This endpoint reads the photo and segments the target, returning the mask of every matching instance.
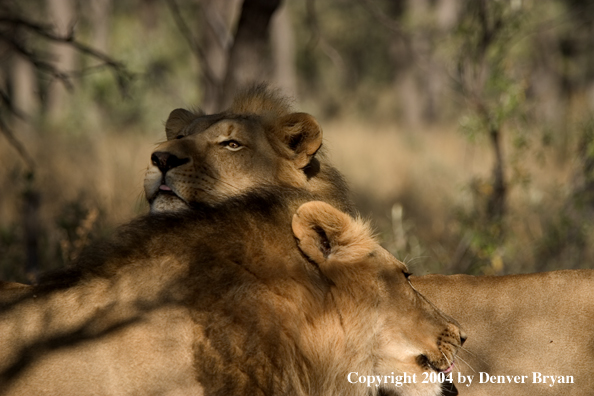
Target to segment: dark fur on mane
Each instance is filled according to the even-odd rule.
[[[278,118],[291,113],[291,100],[282,94],[280,90],[270,88],[266,83],[260,83],[247,88],[236,95],[230,108],[225,112],[242,115],[256,115],[269,120]]]
[[[230,233],[229,237],[241,240],[245,231],[240,227],[250,221],[264,227],[268,225],[276,226],[281,218],[288,230],[290,230],[291,215],[301,203],[316,199],[312,195],[299,189],[290,187],[269,186],[259,188],[214,205],[195,203],[192,208],[181,212],[148,214],[137,218],[124,225],[120,226],[113,237],[93,244],[86,248],[70,267],[42,275],[36,293],[70,287],[89,277],[109,277],[112,272],[108,263],[115,261],[129,261],[151,258],[149,250],[159,239],[164,246],[169,241],[177,242],[181,239],[184,245],[200,245],[200,241],[194,240],[193,236],[201,233],[212,234],[224,229]],[[258,235],[249,235],[253,238]]]

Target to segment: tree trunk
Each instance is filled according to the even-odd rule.
[[[480,106],[484,114],[483,116],[489,129],[489,136],[494,154],[493,177],[493,192],[487,203],[487,214],[490,220],[497,223],[501,222],[505,214],[505,204],[507,192],[507,187],[504,176],[504,163],[501,142],[501,124],[492,125],[491,118],[485,104]],[[478,48],[480,73],[482,81],[480,81],[481,92],[480,96],[484,95],[486,82],[484,80],[489,72],[487,68],[487,53],[495,38],[501,28],[501,23],[496,19],[490,27],[488,0],[481,0],[478,4],[478,17],[481,22],[482,29],[481,40]]]
[[[19,54],[13,54],[10,72],[10,76],[12,88],[13,102],[16,111],[20,115],[13,117],[12,127],[17,138],[30,142],[34,139],[34,133],[31,119],[37,115],[40,107],[39,98],[38,94],[39,90],[35,73],[35,69],[31,62],[23,57]]]
[[[507,189],[504,174],[504,170],[503,157],[501,145],[501,134],[499,129],[491,126],[490,135],[490,139],[494,154],[495,154],[495,162],[493,168],[493,192],[488,201],[487,206],[487,214],[491,220],[497,222],[503,219],[505,212],[506,191]]]
[[[104,53],[109,53],[108,43],[109,44],[110,21],[111,3],[112,0],[90,0],[89,3],[91,14],[92,27],[93,31],[92,38],[93,47],[97,50]]]
[[[32,283],[36,283],[40,270],[39,253],[40,226],[41,222],[39,217],[40,199],[40,195],[33,185],[33,176],[29,179],[28,186],[23,195],[23,208],[22,217],[26,250],[25,274],[28,280]]]
[[[229,52],[233,44],[232,27],[237,19],[241,4],[239,0],[208,0],[202,1],[203,9],[202,20],[199,22],[202,29],[202,47],[204,51],[204,57],[205,67],[209,69],[211,73],[203,73],[201,86],[203,87],[202,109],[208,113],[216,111],[222,92],[222,87],[227,68]]]
[[[144,31],[149,35],[157,31],[159,23],[159,19],[161,16],[158,9],[158,4],[159,0],[140,0],[139,17],[142,23]]]
[[[271,29],[272,35],[271,39],[273,56],[274,70],[274,75],[273,79],[274,85],[282,89],[285,94],[296,97],[297,86],[295,64],[295,49],[294,36],[287,4],[281,6],[273,17]]]
[[[273,14],[280,4],[282,0],[244,0],[232,48],[229,55],[227,68],[223,86],[222,94],[219,99],[218,109],[223,109],[228,107],[236,91],[252,83],[267,79],[271,74],[272,70],[269,40],[270,22]]]
[[[46,0],[47,7],[50,18],[54,26],[55,33],[62,36],[67,36],[71,27],[75,20],[75,12],[72,0]],[[66,100],[68,92],[64,83],[57,78],[53,80],[48,89],[47,100],[47,111],[51,119],[59,119],[65,115]],[[56,69],[62,72],[69,72],[75,69],[75,50],[67,43],[54,43],[52,46],[52,52],[55,58],[54,65]]]

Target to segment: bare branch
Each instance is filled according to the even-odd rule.
[[[53,33],[53,26],[34,22],[19,17],[5,16],[0,16],[0,25],[11,25],[15,28],[22,28],[50,41],[67,44],[73,47],[77,51],[83,54],[97,59],[104,63],[100,66],[109,68],[114,71],[114,75],[117,81],[120,90],[125,96],[127,93],[128,81],[132,79],[132,75],[121,62],[116,61],[104,53],[93,48],[75,39],[74,32],[74,26],[71,26],[67,35],[63,36]],[[72,85],[69,81],[69,78],[86,74],[86,70],[75,72],[68,72],[60,71],[49,62],[42,60],[42,56],[28,49],[11,34],[0,31],[0,38],[11,46],[14,50],[22,55],[32,63],[36,68],[49,74],[63,82],[68,89],[72,89]],[[97,69],[96,65],[93,69]]]
[[[234,40],[233,36],[227,27],[221,15],[212,8],[208,7],[207,6],[206,10],[206,21],[210,27],[211,30],[216,38],[219,45],[222,49],[227,50],[232,47]]]
[[[10,8],[2,7],[0,18],[0,41],[6,45],[6,53],[18,53],[38,70],[63,83],[69,90],[73,89],[71,79],[106,67],[113,71],[120,91],[127,96],[129,81],[132,77],[123,64],[116,61],[104,53],[93,48],[75,39],[74,26],[70,27],[66,35],[56,34],[52,25],[35,22],[20,16]],[[101,60],[101,64],[86,69],[74,71],[64,71],[55,66],[48,54],[35,51],[28,46],[20,32],[28,32],[37,37],[53,42],[66,44],[74,48],[77,52]],[[0,131],[6,138],[11,146],[16,150],[32,172],[34,168],[34,162],[21,142],[16,138],[14,133],[7,125],[4,118],[0,113]],[[18,118],[25,119],[24,115],[14,106],[8,94],[0,90],[0,106]]]
[[[0,89],[0,101],[1,105],[0,107],[4,107],[7,108],[10,113],[22,120],[26,120],[26,117],[22,112],[21,110],[16,108],[13,104],[8,93],[3,90]]]
[[[198,58],[205,78],[214,86],[220,87],[221,83],[209,65],[207,61],[205,52],[195,39],[190,29],[186,23],[175,0],[165,0],[170,10],[178,28],[188,44],[190,48]]]
[[[410,45],[410,39],[408,35],[404,30],[401,25],[401,24],[387,16],[377,5],[373,0],[356,0],[364,6],[379,23],[402,39],[402,40],[408,48]]]
[[[26,164],[31,173],[34,169],[34,162],[32,158],[28,153],[24,146],[15,136],[13,132],[6,124],[0,115],[0,131],[6,138],[11,146],[15,149]]]
[[[347,66],[339,51],[337,50],[322,36],[315,8],[315,0],[307,0],[306,4],[307,20],[310,29],[312,33],[308,46],[310,50],[318,46],[322,51],[331,61],[338,70],[338,71],[342,76],[346,75]]]
[[[15,52],[20,54],[27,60],[33,64],[37,70],[47,73],[53,77],[63,82],[67,89],[71,90],[73,87],[68,78],[68,74],[59,70],[51,63],[43,60],[41,55],[34,52],[25,47],[19,40],[15,40],[11,35],[4,34],[4,32],[0,31],[0,39],[9,45]]]

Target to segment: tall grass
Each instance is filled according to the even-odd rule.
[[[509,164],[506,175],[511,185],[502,242],[486,241],[480,211],[491,191],[489,181],[493,158],[484,141],[470,142],[455,126],[419,131],[404,130],[393,125],[369,125],[344,121],[326,125],[325,132],[327,146],[336,165],[346,176],[355,192],[357,205],[362,214],[373,219],[385,247],[419,273],[437,272],[448,273],[502,274],[582,267],[594,265],[593,234],[585,213],[575,203],[576,176],[580,173],[580,160],[565,154],[558,146],[533,143],[530,150],[519,151],[511,142],[505,149]],[[570,141],[568,145],[577,145],[578,141]]]
[[[106,133],[99,136],[95,135],[66,136],[59,133],[46,133],[25,144],[35,161],[32,179],[27,177],[28,172],[23,162],[12,148],[5,144],[0,145],[0,249],[0,279],[25,281],[30,274],[25,273],[24,264],[26,260],[25,193],[32,191],[39,196],[39,211],[35,216],[39,245],[39,264],[42,271],[65,265],[86,243],[108,234],[119,224],[146,210],[146,205],[142,197],[142,181],[152,147],[161,138],[138,133]]]

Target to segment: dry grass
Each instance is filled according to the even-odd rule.
[[[491,253],[477,247],[478,233],[462,220],[480,205],[476,195],[489,195],[488,181],[490,177],[493,158],[486,142],[471,143],[455,127],[417,131],[404,130],[390,124],[368,127],[361,123],[338,122],[325,125],[326,145],[336,166],[345,174],[356,194],[357,203],[362,213],[374,220],[385,247],[400,258],[409,263],[419,273],[436,272],[513,273],[547,269],[575,267],[578,257],[565,257],[568,253],[565,245],[571,241],[557,241],[561,260],[552,267],[550,263],[539,263],[544,243],[548,245],[552,226],[556,228],[572,192],[576,163],[560,160],[556,148],[539,148],[518,158],[514,170],[508,169],[508,180],[516,179],[519,173],[531,179],[523,184],[514,182],[508,201],[508,217],[506,223],[506,241]],[[505,150],[509,158],[518,151],[509,145]],[[479,268],[474,264],[478,261],[483,262]]]
[[[421,132],[407,132],[392,125],[368,127],[350,123],[334,123],[325,127],[326,144],[335,164],[347,177],[353,187],[357,190],[364,191],[379,200],[391,199],[395,196],[402,196],[412,188],[423,194],[419,198],[432,208],[440,206],[440,198],[455,198],[471,177],[478,174],[487,175],[491,164],[489,153],[480,147],[469,144],[455,129],[432,130]]]
[[[118,222],[125,221],[137,211],[137,202],[141,196],[143,175],[148,164],[150,153],[157,140],[138,134],[107,134],[103,136],[88,137],[42,136],[34,144],[28,143],[27,147],[33,155],[35,162],[35,180],[34,185],[42,195],[42,220],[49,221],[65,203],[83,199],[105,211],[104,215],[109,222]],[[0,150],[0,180],[3,186],[12,185],[17,187],[4,192],[0,208],[2,223],[14,222],[18,216],[19,187],[24,188],[23,181],[18,179],[18,174],[22,174],[24,165],[11,147],[3,146]]]
[[[35,162],[34,178],[32,182],[27,182],[25,165],[12,148],[5,144],[0,146],[0,223],[0,278],[24,280],[27,276],[20,267],[25,262],[24,195],[27,190],[39,194],[40,202],[38,214],[34,216],[40,243],[40,262],[42,269],[50,269],[63,263],[80,250],[81,240],[88,241],[111,232],[115,226],[124,222],[146,209],[142,196],[142,181],[151,150],[160,137],[150,137],[136,133],[119,134],[107,133],[101,136],[65,136],[55,133],[38,137],[34,142],[25,143]]]

